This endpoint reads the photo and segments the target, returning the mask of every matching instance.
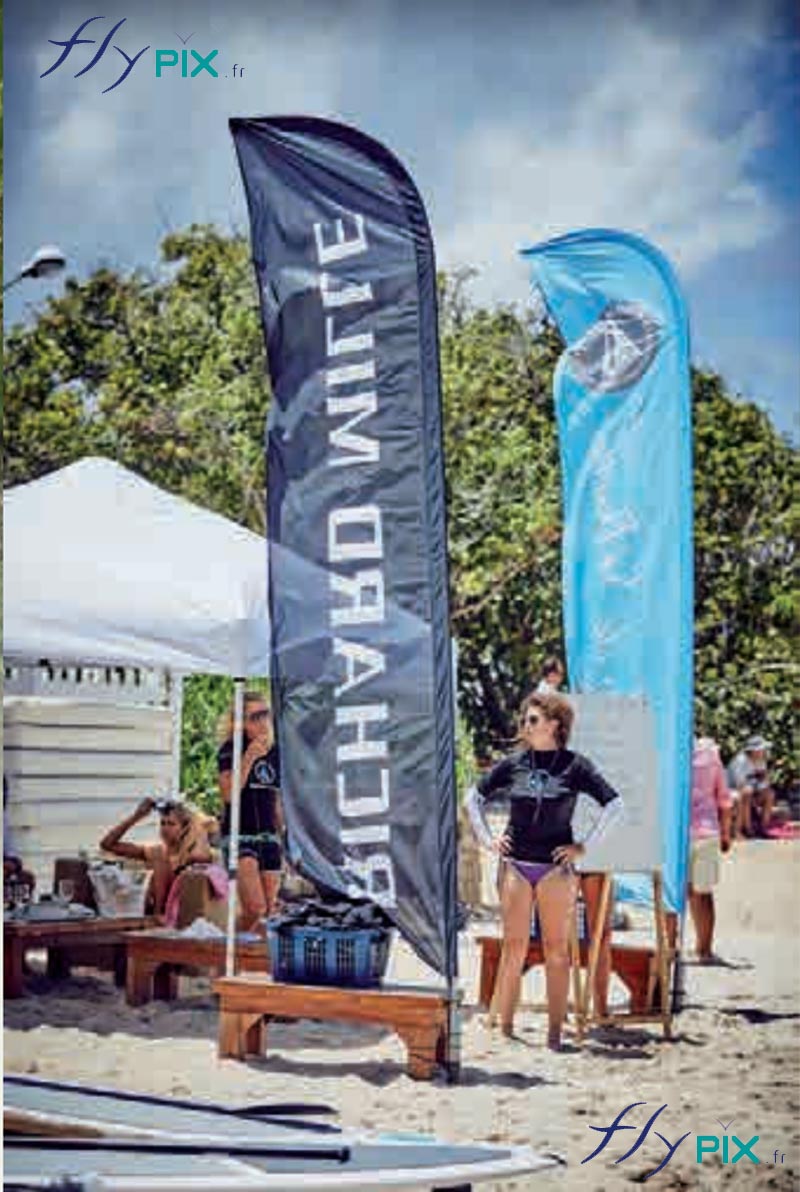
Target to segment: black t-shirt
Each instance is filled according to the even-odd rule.
[[[510,857],[521,861],[551,862],[555,847],[574,843],[571,823],[577,796],[584,792],[603,806],[619,796],[587,758],[569,750],[563,749],[551,751],[519,751],[502,760],[477,781],[477,789],[485,802],[505,796],[510,799],[510,815],[507,831],[511,838]]]
[[[265,754],[254,761],[241,791],[240,816],[240,836],[258,836],[266,833],[276,834],[278,830],[277,805],[280,782],[280,768],[277,748],[274,744]],[[220,774],[233,769],[233,740],[223,743],[218,752],[218,768]],[[225,837],[230,835],[230,804],[225,804],[222,822],[222,832]],[[243,741],[243,754],[248,744]]]

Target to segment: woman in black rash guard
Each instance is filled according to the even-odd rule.
[[[569,931],[578,889],[575,862],[584,854],[587,841],[597,839],[622,809],[622,800],[587,758],[566,748],[575,714],[568,700],[558,695],[533,694],[524,699],[520,717],[520,739],[525,747],[497,763],[468,794],[467,805],[478,840],[507,859],[501,893],[503,945],[497,981],[497,1002],[503,1033],[511,1036],[523,964],[528,947],[534,898],[538,906],[545,960],[549,1026],[548,1047],[561,1051],[561,1033],[566,1011],[569,976]],[[579,842],[574,841],[571,821],[577,797],[581,792],[593,798],[602,809],[590,832]],[[503,796],[510,798],[510,817],[504,834],[495,841],[483,814],[484,803]]]
[[[271,715],[264,696],[254,690],[244,693],[244,731],[242,745],[239,853],[237,881],[241,913],[239,926],[241,930],[254,930],[262,919],[272,914],[276,907],[281,878],[282,862],[281,838],[284,825],[280,800],[280,768]],[[232,706],[222,721],[220,736],[222,740],[217,756],[220,790],[224,805],[222,832],[227,848],[230,842],[234,719]]]

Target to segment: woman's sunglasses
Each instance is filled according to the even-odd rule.
[[[246,718],[249,721],[255,721],[266,720],[270,713],[265,709],[261,709],[261,710],[248,714]]]
[[[534,727],[539,724],[543,722],[543,717],[536,715],[531,716],[527,716],[524,722],[526,726]]]

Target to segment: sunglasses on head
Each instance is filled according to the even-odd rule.
[[[249,713],[246,717],[248,721],[255,721],[266,720],[270,714],[267,709],[261,709],[255,712]]]

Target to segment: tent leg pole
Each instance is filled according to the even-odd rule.
[[[182,715],[183,711],[183,677],[178,671],[168,671],[170,709],[172,726],[172,790],[175,796],[180,797],[181,787]]]
[[[228,850],[228,879],[229,877],[225,975],[229,977],[235,976],[235,953],[238,863],[240,816],[242,744],[244,728],[244,679],[237,677],[234,681],[234,706],[233,749],[230,810],[230,836]]]

